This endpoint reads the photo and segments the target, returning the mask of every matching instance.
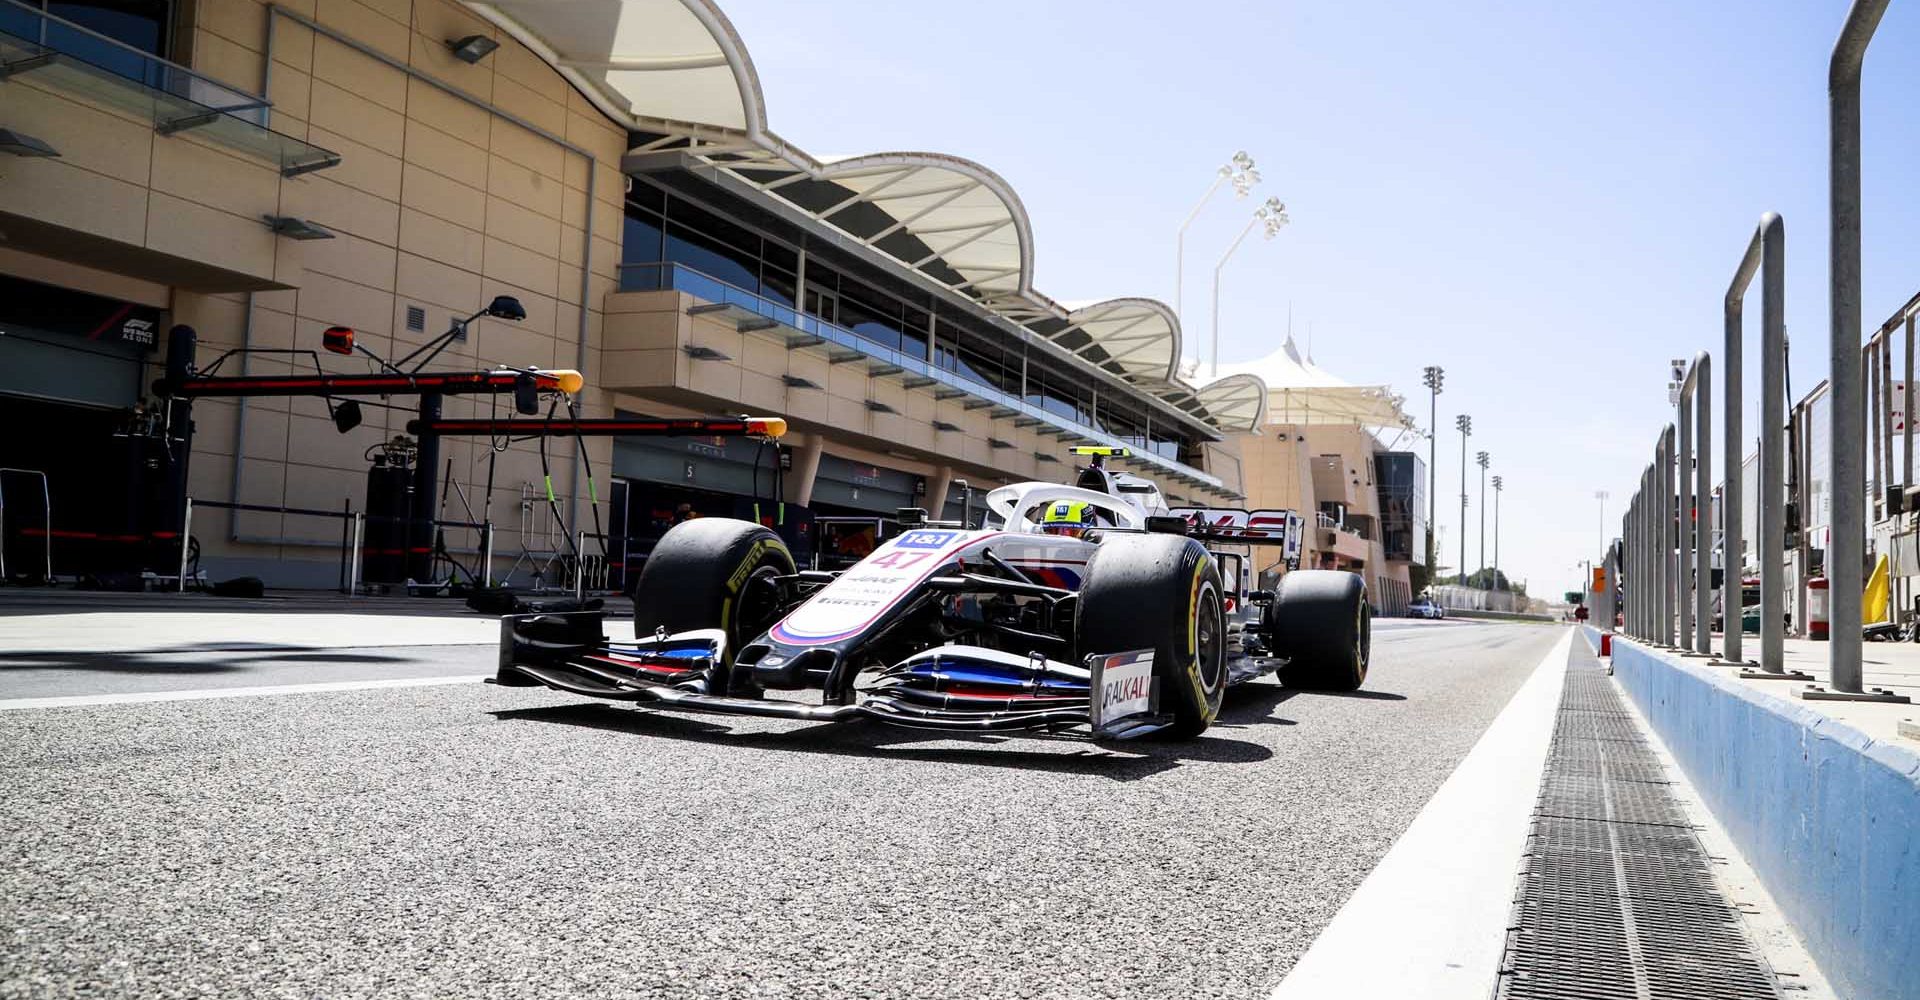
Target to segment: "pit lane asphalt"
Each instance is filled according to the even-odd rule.
[[[1283,976],[1561,634],[1556,626],[1383,622],[1367,689],[1349,697],[1284,691],[1268,678],[1231,694],[1222,721],[1200,740],[1100,748],[1074,741],[998,737],[954,740],[899,730],[637,711],[540,690],[469,685],[0,712],[0,996],[499,997],[1240,997],[1265,994]],[[439,647],[417,655],[488,663],[487,647]]]

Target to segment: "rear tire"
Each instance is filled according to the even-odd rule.
[[[1344,571],[1297,570],[1282,577],[1274,600],[1264,612],[1262,628],[1275,655],[1289,660],[1279,673],[1282,683],[1290,687],[1335,691],[1358,690],[1366,679],[1370,658],[1371,607],[1362,577]]]
[[[1128,534],[1107,533],[1088,562],[1075,616],[1075,647],[1082,657],[1143,649],[1154,650],[1154,673],[1159,682],[1161,711],[1173,717],[1170,734],[1187,739],[1203,733],[1218,715],[1227,681],[1223,590],[1216,562],[1200,542],[1172,534]]]
[[[644,640],[663,627],[668,633],[716,628],[726,631],[728,660],[775,622],[781,609],[778,590],[771,578],[796,573],[794,558],[778,535],[763,526],[743,520],[713,517],[688,520],[670,528],[650,553],[633,592],[635,637]]]

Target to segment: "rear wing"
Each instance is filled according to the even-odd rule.
[[[1268,509],[1252,510],[1225,508],[1174,507],[1170,513],[1188,521],[1188,536],[1205,541],[1240,544],[1281,545],[1283,557],[1292,565],[1300,556],[1305,520],[1293,511]]]

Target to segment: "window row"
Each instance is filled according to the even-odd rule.
[[[880,346],[928,360],[934,366],[998,390],[1065,419],[1100,428],[1140,449],[1178,460],[1183,442],[1150,425],[1141,415],[1096,402],[1091,382],[1083,375],[1056,368],[1051,360],[1027,356],[1023,345],[993,331],[968,314],[940,305],[932,295],[868,268],[830,248],[809,250],[802,289],[797,249],[652,185],[637,182],[628,198],[622,258],[630,273],[622,287],[649,288],[645,264],[675,263],[834,324]]]

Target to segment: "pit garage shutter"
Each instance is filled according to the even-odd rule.
[[[654,438],[615,438],[613,455],[614,474],[622,478],[682,486],[740,496],[770,496],[774,490],[776,463],[780,462],[779,448],[748,439],[689,436]],[[755,488],[757,458],[759,488]],[[620,416],[633,418],[637,415],[620,412]]]
[[[922,501],[917,491],[924,489],[919,477],[913,474],[827,454],[822,456],[812,496],[814,505],[826,504],[890,515],[901,507],[920,506]]]
[[[143,393],[141,362],[157,340],[158,310],[0,275],[0,393],[116,408],[132,406]]]

